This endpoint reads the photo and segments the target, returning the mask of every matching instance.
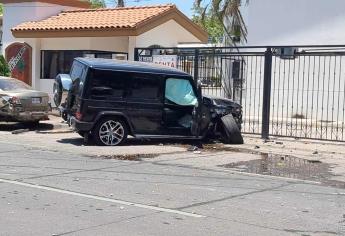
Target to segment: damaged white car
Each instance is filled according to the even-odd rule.
[[[34,125],[38,124],[40,120],[47,120],[50,109],[49,100],[49,96],[47,93],[34,90],[28,85],[23,82],[13,78],[5,77],[0,77],[0,121],[11,122],[23,122]]]

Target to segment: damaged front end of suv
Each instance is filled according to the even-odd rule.
[[[203,96],[203,104],[209,109],[211,117],[212,127],[208,135],[209,138],[215,138],[213,139],[221,138],[223,142],[227,143],[242,144],[243,142],[243,138],[241,134],[241,127],[243,122],[242,117],[242,106],[239,104],[229,99],[217,97],[209,96]]]

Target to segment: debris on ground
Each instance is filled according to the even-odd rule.
[[[54,130],[36,130],[36,133],[43,134],[58,134],[73,133],[74,131],[70,129],[58,129]]]
[[[260,149],[260,146],[256,145],[255,148],[256,149]]]
[[[153,158],[158,156],[158,154],[132,154],[134,155],[129,154],[127,155],[106,155],[88,156],[89,157],[95,158],[110,159],[122,160],[135,161],[141,161],[143,159]]]
[[[318,154],[318,151],[314,151],[313,153],[314,155]]]
[[[14,134],[18,134],[27,132],[31,131],[28,129],[17,129],[19,130],[15,130],[10,133]]]
[[[199,149],[199,147],[193,145],[189,147],[188,146],[187,151],[192,152],[198,151]]]

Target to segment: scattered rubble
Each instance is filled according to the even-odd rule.
[[[94,158],[111,159],[119,160],[136,161],[141,161],[143,159],[154,158],[158,156],[158,154],[136,154],[130,155],[130,154],[128,155],[106,155],[88,156],[89,157]]]

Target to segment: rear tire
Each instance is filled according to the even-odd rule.
[[[116,146],[122,144],[127,138],[128,131],[126,123],[121,119],[117,117],[107,117],[99,120],[96,125],[92,133],[95,141],[97,145],[104,146]]]
[[[244,142],[241,132],[235,120],[231,114],[230,114],[221,118],[221,123],[222,123],[221,127],[223,128],[222,131],[222,138],[224,143],[229,144],[243,144]]]

